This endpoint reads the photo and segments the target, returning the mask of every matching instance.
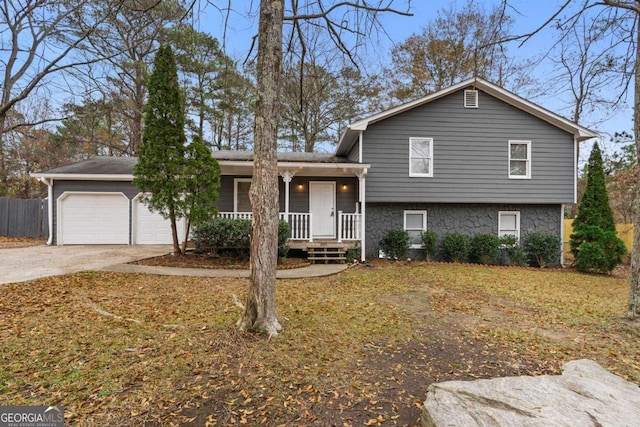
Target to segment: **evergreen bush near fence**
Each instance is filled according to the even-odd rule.
[[[573,222],[573,232],[570,237],[570,246],[575,259],[575,266],[577,270],[585,272],[608,273],[612,271],[616,265],[622,262],[622,257],[626,251],[625,243],[617,237],[613,213],[610,206],[606,185],[606,180],[601,153],[597,143],[595,142],[586,168],[587,184],[578,209],[578,213]]]
[[[467,262],[469,257],[471,243],[471,239],[469,236],[458,233],[446,233],[443,238],[440,245],[440,250],[443,257],[446,261],[455,262]]]
[[[410,238],[407,231],[399,229],[389,229],[386,234],[380,242],[380,248],[388,258],[395,259],[403,259],[407,257],[410,247]]]
[[[202,253],[206,253],[219,254],[220,251],[225,251],[237,255],[247,257],[250,252],[251,232],[251,220],[245,219],[233,219],[216,217],[195,227],[192,235],[196,251]],[[278,255],[285,258],[289,249],[286,244],[289,237],[289,227],[287,221],[279,221],[278,240]]]
[[[576,251],[577,255],[576,258],[575,267],[578,271],[594,273],[610,273],[616,266],[622,262],[622,258],[626,251],[626,247],[623,241],[613,232],[604,230],[598,226],[589,226],[583,225],[578,230],[573,233],[571,237],[577,241],[581,242]]]

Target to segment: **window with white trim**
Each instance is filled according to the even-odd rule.
[[[249,196],[249,191],[251,183],[251,178],[236,178],[234,181],[234,212],[252,212],[252,208]]]
[[[518,242],[520,239],[520,211],[499,211],[498,232],[498,237],[509,236],[513,236]]]
[[[409,139],[409,173],[410,177],[433,177],[433,138],[412,138]]]
[[[427,228],[427,210],[404,210],[404,230],[408,232],[410,240],[410,248],[422,248],[422,240],[421,235]]]
[[[509,178],[514,179],[527,179],[531,178],[531,141],[509,140]]]

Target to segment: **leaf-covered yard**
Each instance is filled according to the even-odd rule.
[[[239,314],[232,295],[245,298],[246,280],[167,277],[93,272],[2,286],[0,305],[0,402],[17,405],[64,404],[68,425],[379,425],[417,425],[428,385],[435,381],[514,375],[559,373],[563,361],[589,357],[615,373],[640,384],[640,328],[623,320],[628,292],[626,276],[589,276],[566,270],[542,270],[433,263],[375,263],[371,266],[358,266],[334,277],[278,282],[279,318],[285,329],[281,337],[269,341],[257,335],[240,335],[233,325]]]

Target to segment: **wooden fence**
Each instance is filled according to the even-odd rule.
[[[2,197],[0,200],[0,236],[17,237],[44,238],[48,238],[48,227],[47,202],[41,199],[14,199]]]
[[[620,239],[625,243],[628,254],[630,254],[633,248],[634,230],[634,224],[616,224],[617,234]],[[570,236],[573,231],[572,224],[574,219],[564,219],[564,228],[563,243],[565,259],[567,261],[573,261],[573,256],[570,250]]]

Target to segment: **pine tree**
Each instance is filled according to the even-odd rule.
[[[186,139],[184,128],[185,119],[182,97],[178,80],[176,62],[170,46],[161,46],[156,54],[153,71],[149,78],[148,99],[145,109],[145,117],[142,142],[137,163],[134,169],[134,185],[150,195],[143,200],[151,210],[160,213],[171,222],[174,252],[181,253],[175,220],[181,217],[180,198],[186,189],[184,179],[180,178],[185,167]]]
[[[602,156],[598,144],[594,143],[586,170],[587,178],[586,188],[578,210],[578,214],[573,222],[573,231],[570,242],[571,250],[576,260],[576,268],[581,271],[598,272],[602,273],[609,272],[621,261],[626,249],[623,242],[616,235],[616,227],[606,187]]]

